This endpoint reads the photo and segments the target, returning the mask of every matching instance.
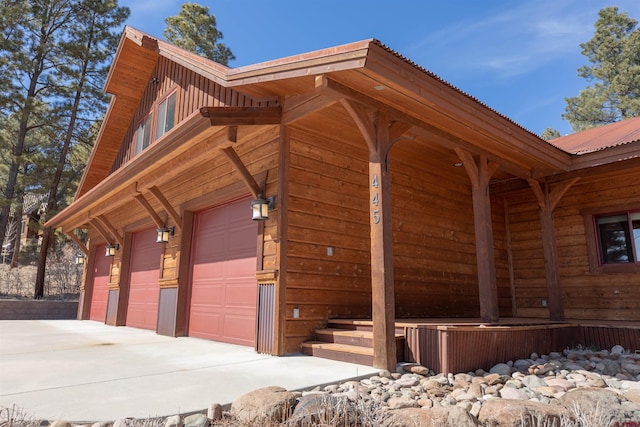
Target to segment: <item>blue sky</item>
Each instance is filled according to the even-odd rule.
[[[192,0],[207,7],[216,16],[218,29],[223,32],[223,41],[237,57],[228,65],[237,67],[366,39],[374,38],[535,133],[540,134],[549,126],[565,134],[572,132],[569,124],[560,118],[565,108],[565,97],[576,96],[589,82],[577,76],[577,67],[588,64],[578,45],[592,38],[599,9],[615,6],[640,22],[640,0],[473,0],[322,0]],[[178,14],[182,0],[120,0],[119,4],[132,9],[126,24],[160,38],[165,27],[164,18]]]

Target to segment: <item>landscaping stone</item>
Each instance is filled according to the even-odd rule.
[[[255,390],[239,397],[231,404],[231,415],[243,422],[253,422],[257,423],[276,422],[281,422],[289,416],[296,402],[295,394],[279,386],[272,386]]]

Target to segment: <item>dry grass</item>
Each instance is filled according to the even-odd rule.
[[[284,422],[267,421],[259,422],[241,422],[228,412],[224,412],[222,419],[210,422],[209,427],[376,427],[385,425],[386,414],[384,410],[373,401],[361,399],[354,402],[344,399],[332,399],[327,395],[325,405],[311,416],[296,419],[290,418]],[[543,416],[532,416],[522,420],[516,427],[613,427],[617,425],[638,425],[634,422],[627,424],[623,421],[617,421],[611,418],[612,414],[604,408],[597,407],[593,410],[586,410],[576,405],[570,408],[571,415],[560,418],[547,418]],[[35,419],[22,409],[15,406],[8,408],[0,408],[0,427],[39,427],[43,425],[41,421]],[[127,418],[119,421],[126,427],[164,427],[166,423],[166,417],[154,418],[149,417],[142,419]],[[449,424],[443,424],[438,427],[457,427]],[[482,426],[488,427],[497,425],[490,423]]]
[[[44,295],[46,299],[77,299],[82,276],[82,266],[75,264],[75,251],[73,246],[69,245],[51,253],[48,258],[45,279]],[[4,264],[0,264],[0,298],[33,298],[37,269],[35,265],[20,265],[14,268]]]

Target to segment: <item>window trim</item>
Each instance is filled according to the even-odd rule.
[[[640,259],[632,263],[603,264],[601,258],[599,237],[597,231],[596,217],[606,216],[618,214],[628,214],[640,210],[640,204],[626,204],[622,205],[616,205],[603,207],[584,209],[579,212],[583,215],[590,272],[593,274],[623,274],[640,273]]]

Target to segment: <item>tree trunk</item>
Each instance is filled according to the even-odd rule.
[[[83,90],[86,80],[89,59],[85,59],[82,65],[77,88],[64,142],[56,167],[56,171],[49,190],[45,219],[55,212],[58,204],[58,189],[61,181],[64,168],[66,164],[69,151],[73,137],[73,133],[78,113]],[[43,298],[46,267],[46,261],[49,249],[53,240],[53,230],[49,227],[44,227],[43,232],[43,237],[38,258],[36,281],[34,285],[34,299],[38,299]],[[87,41],[87,52],[90,52],[93,42],[93,38],[91,35]]]

